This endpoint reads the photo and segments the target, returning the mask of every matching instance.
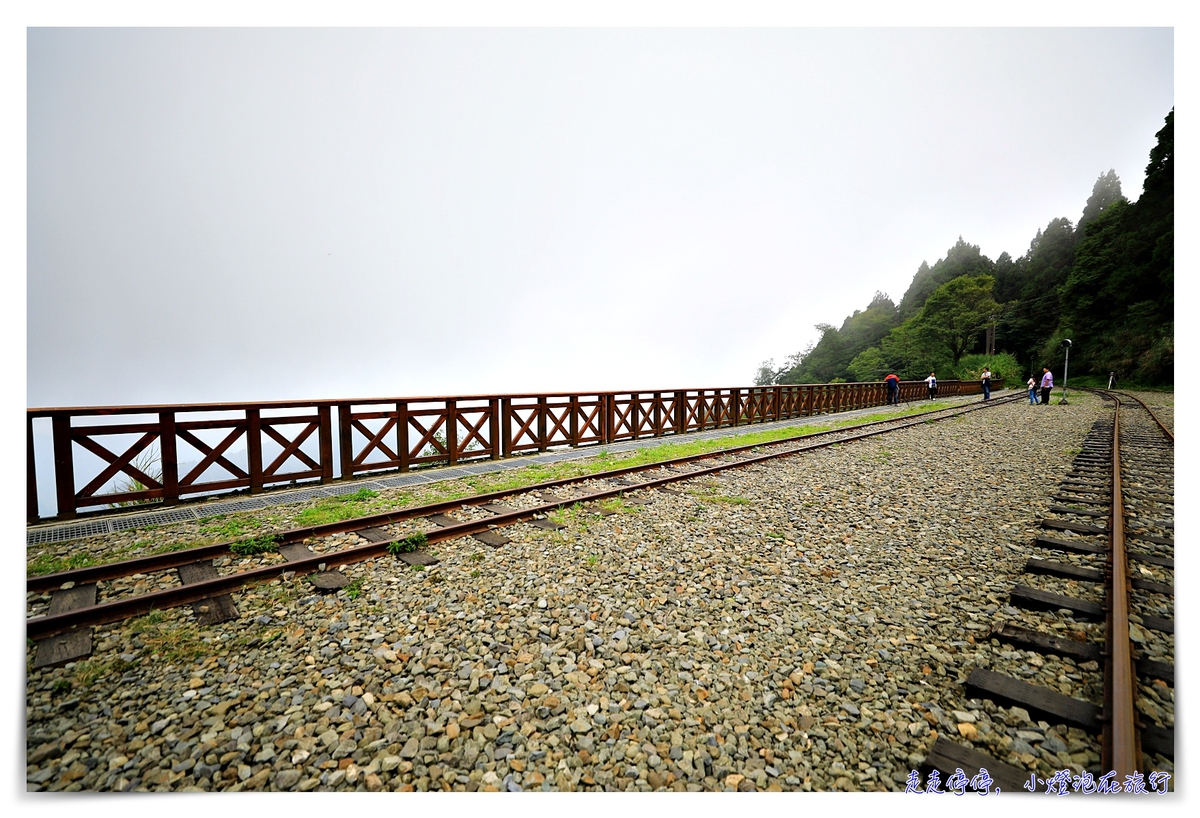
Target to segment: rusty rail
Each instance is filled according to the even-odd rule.
[[[305,481],[333,483],[336,445],[340,479],[425,466],[504,457],[563,446],[580,447],[774,421],[886,405],[888,392],[882,382],[591,392],[157,405],[39,408],[27,410],[27,522],[74,519],[80,511],[131,503],[173,506],[182,499],[239,489],[256,495],[268,487]],[[38,501],[34,420],[48,417],[51,427],[57,516],[41,517]],[[939,398],[981,393],[978,381],[940,381]],[[915,401],[928,396],[923,381],[900,382],[900,401]],[[93,474],[81,474],[75,453],[88,451],[104,464]],[[138,457],[156,457],[162,475],[138,467]],[[105,490],[119,477],[142,486],[130,491]],[[244,465],[231,457],[236,445],[245,449]],[[118,445],[100,442],[125,437]],[[206,478],[210,469],[225,472]],[[193,464],[181,471],[180,461]],[[189,448],[195,457],[183,458]]]
[[[1137,686],[1129,628],[1129,601],[1130,585],[1125,537],[1125,517],[1122,486],[1120,436],[1120,398],[1114,398],[1113,448],[1112,453],[1112,494],[1109,559],[1110,591],[1106,629],[1106,722],[1103,733],[1102,750],[1107,757],[1101,763],[1108,769],[1115,770],[1118,780],[1124,781],[1126,776],[1134,774],[1141,766],[1141,753],[1136,708]]]

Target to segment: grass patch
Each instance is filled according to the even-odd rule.
[[[269,534],[258,537],[243,540],[230,544],[230,551],[234,554],[240,556],[249,556],[276,551],[278,542],[283,538],[278,534]]]
[[[95,559],[91,555],[84,553],[76,553],[64,558],[55,556],[47,553],[43,553],[27,564],[27,576],[38,576],[83,568],[97,564]]]
[[[367,489],[362,489],[353,493],[325,499],[317,504],[298,513],[294,519],[299,526],[313,526],[346,520],[383,510],[382,506],[391,506],[387,503],[372,503],[371,501],[379,497],[379,492]]]
[[[151,540],[141,540],[132,544],[116,548],[102,555],[95,555],[81,552],[64,557],[58,557],[52,554],[43,552],[27,564],[27,577],[38,576],[106,564],[133,557],[156,555],[194,547],[193,543],[185,542],[165,543],[154,547]]]
[[[753,504],[753,500],[743,497],[712,494],[708,494],[697,492],[692,493],[699,501],[731,505],[746,505]]]
[[[54,683],[53,692],[58,693],[65,693],[74,689],[89,688],[98,680],[113,677],[118,677],[132,667],[133,663],[127,662],[119,658],[106,661],[91,659],[77,662],[74,668],[71,680],[59,679]]]
[[[192,662],[210,652],[212,648],[201,639],[198,626],[189,622],[171,622],[163,611],[153,611],[129,622],[128,631],[137,637],[152,654],[170,663],[176,664]]]
[[[209,535],[217,541],[240,538],[253,533],[265,526],[262,521],[246,515],[239,515],[230,519],[223,514],[213,517],[201,519],[200,533]]]
[[[425,532],[417,532],[406,537],[400,540],[389,543],[387,547],[388,553],[394,556],[404,553],[410,553],[419,550],[427,544],[428,540]]]

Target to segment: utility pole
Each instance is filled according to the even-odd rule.
[[[1062,342],[1065,348],[1063,385],[1063,393],[1060,401],[1060,405],[1067,405],[1067,382],[1069,363],[1069,353],[1072,343],[1070,339],[1064,339]]]
[[[989,316],[990,325],[987,330],[986,341],[985,345],[986,349],[986,354],[990,357],[995,356],[995,320],[996,316],[993,314]]]

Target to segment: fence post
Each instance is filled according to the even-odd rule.
[[[499,460],[501,456],[500,419],[501,404],[499,399],[492,397],[489,401],[490,410],[489,423],[490,459],[495,460]]]
[[[408,406],[407,401],[397,401],[396,407],[397,411],[397,452],[400,463],[400,472],[408,472],[410,464],[410,452]]]
[[[342,479],[348,479],[354,475],[352,438],[353,430],[351,419],[351,404],[343,402],[338,404],[338,429],[340,464],[340,474]]]
[[[179,481],[177,455],[176,426],[174,411],[161,411],[159,416],[160,457],[162,490],[162,501],[165,506],[177,505],[179,496]]]
[[[569,410],[570,415],[569,430],[572,448],[577,448],[579,444],[579,396],[572,394],[569,398]]]
[[[686,432],[687,414],[687,395],[686,391],[677,391],[674,393],[675,411],[675,434],[682,434]]]
[[[610,393],[606,393],[601,396],[602,404],[601,418],[602,426],[602,442],[608,444],[613,442],[613,425],[614,421],[613,416],[614,409],[613,404],[613,395]]]
[[[544,396],[539,396],[537,406],[538,419],[537,423],[538,451],[543,452],[547,451],[547,398]]]
[[[56,491],[58,517],[64,519],[72,519],[76,516],[71,429],[71,416],[64,414],[54,414],[52,420]]]
[[[506,458],[511,456],[513,443],[512,438],[512,413],[511,398],[506,397],[501,399],[501,412],[502,456]]]
[[[246,408],[247,426],[247,459],[251,494],[261,493],[264,484],[261,432],[261,417],[259,408]],[[345,475],[346,461],[343,460],[343,475]]]
[[[739,426],[743,407],[741,393],[741,388],[731,390],[732,396],[732,426]]]
[[[321,473],[320,483],[327,484],[333,481],[332,432],[331,407],[327,404],[318,406],[319,445]]]
[[[33,417],[27,414],[27,523],[32,524],[39,520],[39,506],[38,502],[36,468],[33,426]]]
[[[451,465],[456,465],[458,458],[458,443],[457,414],[456,401],[453,399],[446,399],[446,435],[449,463]]]

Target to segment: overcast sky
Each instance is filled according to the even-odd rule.
[[[921,261],[936,262],[960,235],[991,257],[1024,254],[1035,231],[1056,216],[1077,220],[1096,177],[1114,167],[1129,198],[1136,198],[1155,134],[1174,102],[1172,29],[31,29],[28,38],[28,406],[478,393],[508,391],[746,385],[763,358],[780,360],[816,339],[815,322],[837,323],[881,289],[898,301]]]

